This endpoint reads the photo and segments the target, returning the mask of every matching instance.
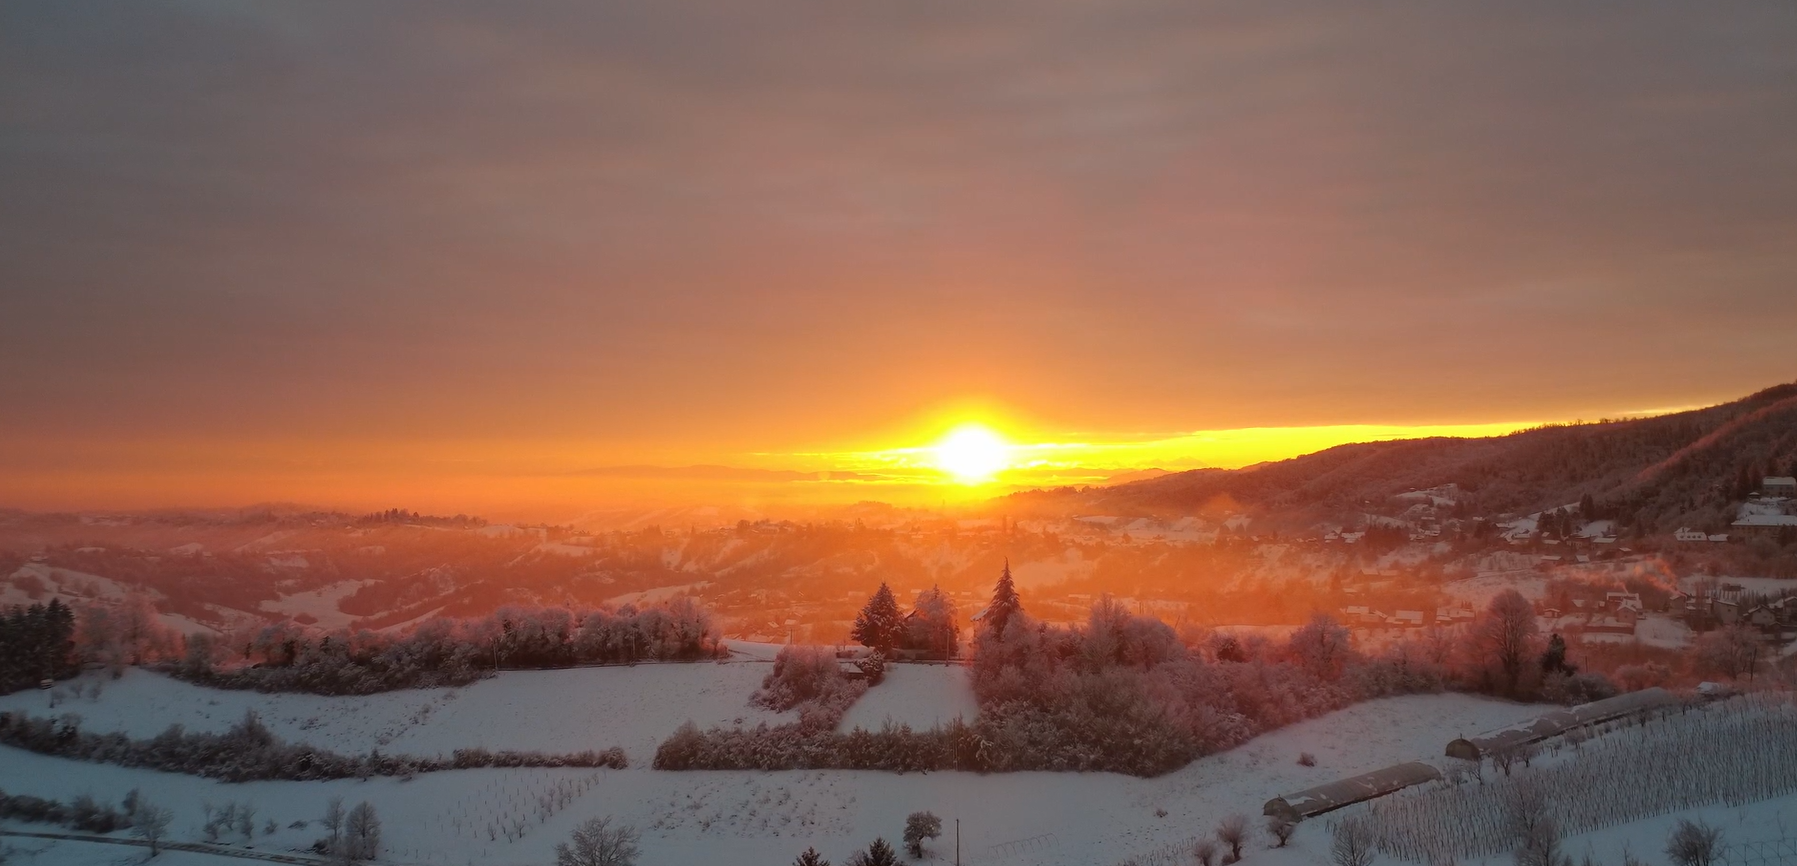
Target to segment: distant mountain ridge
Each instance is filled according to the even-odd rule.
[[[1080,511],[1115,514],[1189,514],[1222,507],[1300,523],[1383,503],[1400,493],[1455,485],[1468,514],[1529,513],[1575,503],[1589,494],[1603,513],[1659,531],[1669,522],[1716,523],[1727,505],[1747,494],[1742,484],[1757,484],[1762,474],[1789,474],[1797,464],[1797,382],[1771,387],[1739,400],[1701,409],[1645,418],[1541,427],[1499,437],[1474,439],[1430,438],[1349,444],[1287,460],[1236,470],[1198,469],[1104,488],[1024,492],[1001,500],[1007,508],[1025,511]]]

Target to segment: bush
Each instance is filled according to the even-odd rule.
[[[64,758],[202,776],[226,781],[287,780],[291,781],[409,775],[443,770],[488,767],[553,767],[624,768],[627,762],[621,748],[568,754],[504,751],[495,753],[480,749],[457,750],[452,758],[385,755],[375,750],[365,755],[348,756],[279,740],[251,713],[224,733],[188,732],[179,724],[148,740],[134,740],[121,733],[96,733],[80,730],[78,716],[53,720],[0,712],[0,744]],[[236,815],[222,830],[238,825]],[[90,820],[105,821],[104,815]]]
[[[1669,837],[1666,849],[1667,857],[1677,866],[1711,866],[1721,855],[1721,831],[1704,822],[1681,819],[1678,826]]]
[[[913,812],[908,816],[903,838],[907,848],[914,859],[923,857],[923,844],[926,839],[933,839],[941,836],[942,820],[931,812]]]

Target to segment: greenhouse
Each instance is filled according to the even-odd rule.
[[[1440,779],[1440,773],[1432,766],[1419,762],[1409,762],[1334,782],[1268,801],[1263,808],[1263,815],[1282,817],[1294,822],[1393,792],[1414,785]]]
[[[1634,716],[1679,705],[1679,699],[1664,689],[1655,687],[1548,713],[1539,717],[1472,738],[1457,738],[1447,745],[1446,756],[1478,761],[1495,751],[1542,741],[1581,728],[1616,719]]]

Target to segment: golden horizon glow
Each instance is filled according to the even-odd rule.
[[[1010,467],[1011,447],[1003,438],[989,428],[979,423],[965,423],[954,429],[933,448],[936,467],[951,476],[957,484],[972,486],[989,482],[999,472]]]
[[[1404,438],[1497,436],[1568,419],[1472,424],[1377,424],[1223,429],[1140,435],[1066,432],[990,405],[964,404],[919,416],[906,425],[886,430],[859,448],[750,451],[699,450],[668,443],[651,451],[571,439],[505,440],[446,439],[418,442],[287,440],[253,443],[138,440],[111,465],[94,457],[121,454],[104,443],[65,442],[11,450],[12,458],[51,469],[14,474],[5,506],[62,509],[142,508],[288,502],[355,508],[403,507],[446,512],[528,514],[554,520],[600,507],[711,505],[748,508],[841,504],[870,500],[902,505],[962,503],[1032,488],[1101,486],[1144,476],[1144,470],[1231,469],[1300,456],[1344,444]],[[881,441],[907,444],[880,448]]]

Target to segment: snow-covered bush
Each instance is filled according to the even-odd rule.
[[[67,716],[54,720],[9,712],[0,714],[0,744],[64,758],[209,777],[229,781],[276,780],[307,780],[379,776],[407,776],[423,772],[484,767],[625,767],[626,761],[621,748],[565,754],[474,749],[457,750],[453,758],[394,755],[372,751],[365,755],[347,756],[301,744],[289,744],[274,736],[252,712],[224,733],[189,732],[177,723],[152,739],[132,739],[122,733],[97,733],[81,730],[79,717]],[[253,824],[253,813],[241,822],[234,816],[222,829],[238,828],[248,836]]]
[[[481,619],[430,619],[406,634],[396,636],[370,631],[341,631],[320,636],[292,622],[265,627],[249,641],[246,654],[256,665],[219,670],[210,652],[192,653],[166,668],[172,676],[217,688],[338,695],[362,695],[398,689],[465,685],[489,674],[497,666],[534,669],[649,660],[686,661],[720,657],[725,651],[709,613],[688,597],[653,606],[584,610],[507,607]]]

